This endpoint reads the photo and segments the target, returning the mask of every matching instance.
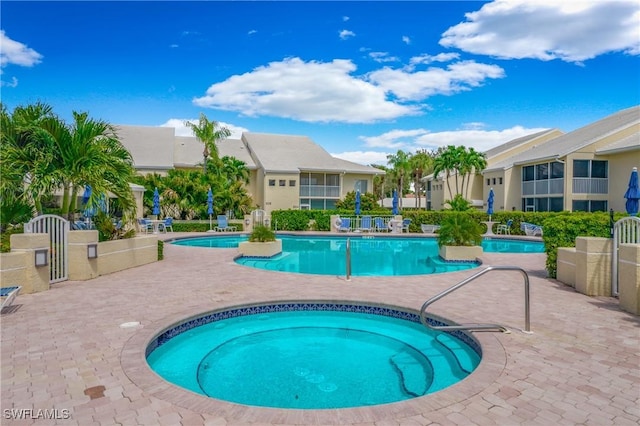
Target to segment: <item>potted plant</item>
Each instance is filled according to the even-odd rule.
[[[482,230],[480,224],[473,220],[471,216],[463,212],[453,212],[442,219],[437,239],[440,256],[446,260],[475,260],[482,255],[483,251],[481,246],[482,240]]]
[[[248,241],[240,243],[238,247],[240,252],[243,256],[254,257],[271,257],[282,252],[282,241],[276,238],[276,234],[268,227],[261,225],[257,225],[249,235]]]

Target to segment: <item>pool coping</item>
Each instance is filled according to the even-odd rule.
[[[163,333],[181,323],[200,317],[209,313],[265,304],[304,303],[364,304],[370,306],[395,309],[418,314],[416,310],[407,306],[386,304],[364,299],[313,299],[297,298],[293,300],[261,300],[234,305],[199,309],[180,312],[145,326],[126,341],[121,352],[120,361],[123,371],[130,380],[149,395],[195,412],[214,414],[247,422],[269,422],[275,424],[283,424],[300,423],[304,417],[305,424],[336,424],[380,421],[396,418],[399,411],[405,415],[415,415],[449,406],[465,400],[491,386],[503,372],[507,361],[506,351],[495,335],[487,332],[469,333],[479,344],[482,351],[482,358],[478,366],[471,375],[459,382],[436,393],[404,401],[372,406],[335,409],[287,409],[251,406],[228,402],[204,396],[167,382],[151,369],[146,360],[147,349],[150,343]],[[451,319],[429,314],[431,318],[453,324]]]

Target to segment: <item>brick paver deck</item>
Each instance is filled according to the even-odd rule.
[[[512,333],[475,333],[487,351],[478,370],[461,383],[436,394],[399,403],[345,410],[285,410],[240,406],[198,396],[163,382],[147,368],[140,354],[145,339],[175,319],[228,306],[254,302],[285,300],[357,300],[418,309],[426,299],[474,273],[467,271],[438,275],[406,277],[354,277],[348,283],[343,277],[302,275],[263,271],[237,265],[232,261],[237,250],[181,247],[167,244],[163,261],[83,282],[70,281],[54,285],[49,292],[18,296],[10,312],[1,315],[2,424],[125,425],[259,425],[282,424],[421,425],[514,425],[518,424],[567,425],[637,425],[640,421],[640,318],[621,311],[615,298],[589,298],[554,280],[545,279],[544,254],[484,254],[484,265],[518,265],[529,272],[531,280],[531,323],[533,334],[523,334],[524,312],[522,277],[516,272],[494,272],[435,303],[430,312],[458,322],[497,322],[511,327]],[[140,328],[120,328],[121,323],[140,321]],[[41,419],[53,415],[57,420]]]

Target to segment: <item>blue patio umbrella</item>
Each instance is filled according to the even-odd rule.
[[[89,218],[96,215],[96,211],[95,207],[89,205],[89,201],[91,197],[92,193],[92,188],[90,185],[86,185],[85,190],[82,197],[82,204],[84,208],[83,215],[87,218]]]
[[[208,192],[207,199],[207,212],[209,216],[210,224],[210,230],[208,231],[212,231],[212,216],[214,212],[213,207],[213,194],[211,189],[210,187]]]
[[[399,213],[398,205],[399,203],[397,191],[394,188],[393,192],[392,207],[392,214],[394,215],[398,215]]]
[[[633,167],[630,177],[628,188],[624,195],[627,200],[625,206],[627,213],[632,216],[637,216],[639,211],[640,205],[640,194],[638,172],[637,167]]]
[[[152,214],[155,215],[159,215],[160,213],[160,200],[159,193],[157,187],[156,187],[154,191],[153,198],[153,205]]]
[[[490,189],[487,202],[488,202],[487,214],[489,215],[489,221],[491,221],[491,216],[493,213],[494,197],[494,193],[493,188],[490,188]]]
[[[356,193],[355,198],[355,213],[356,215],[360,215],[361,211],[361,197],[359,189]]]

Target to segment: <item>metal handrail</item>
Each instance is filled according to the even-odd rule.
[[[525,327],[524,332],[531,333],[530,328],[530,291],[529,278],[527,273],[523,268],[512,266],[488,266],[488,267],[427,300],[422,306],[420,312],[420,318],[421,322],[425,327],[436,330],[498,330],[504,332],[510,332],[506,327],[496,324],[465,324],[454,326],[436,326],[428,324],[426,317],[426,310],[428,306],[479,277],[491,271],[500,270],[512,270],[521,272],[524,278],[525,290]]]
[[[351,279],[351,253],[350,238],[347,238],[346,245],[346,281],[350,281]]]

